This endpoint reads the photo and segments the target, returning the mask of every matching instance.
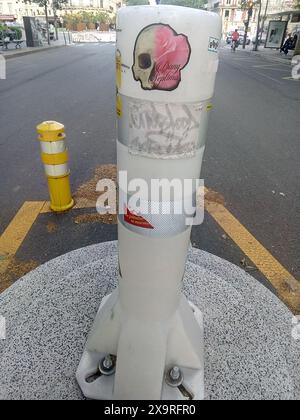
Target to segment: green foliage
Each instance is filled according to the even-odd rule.
[[[1,24],[0,25],[0,39],[1,41],[4,37],[5,39],[4,32],[6,28]]]
[[[206,1],[204,0],[162,0],[161,3],[161,4],[165,4],[172,5],[188,7],[198,9],[202,9],[206,3]]]
[[[148,5],[149,5],[149,1],[147,0],[126,0],[126,5],[129,6]]]
[[[205,0],[161,0],[161,4],[172,5],[189,7],[199,9],[203,8],[207,1]],[[126,0],[127,7],[128,6],[143,5],[147,5],[149,4],[149,0]]]
[[[64,5],[68,3],[68,0],[52,0],[54,1],[46,0],[23,0],[24,3],[34,3],[39,5],[39,7],[44,7],[42,8],[49,7],[47,8],[54,6],[52,7],[56,10],[60,10],[63,6]]]
[[[68,0],[53,0],[52,2],[52,6],[54,10],[60,10],[62,9],[64,5],[68,4]]]
[[[4,37],[6,31],[8,30],[15,33],[15,35],[14,39],[20,40],[21,38],[22,40],[22,32],[21,28],[17,27],[9,27],[0,24],[0,38]]]
[[[23,0],[23,3],[27,4],[30,3],[34,3],[39,5],[39,7],[41,7],[45,8],[46,6],[49,7],[50,5],[50,4],[49,0]]]
[[[241,9],[244,10],[249,10],[251,8],[258,7],[260,3],[261,0],[241,0]]]
[[[22,30],[20,28],[16,27],[10,27],[10,30],[14,32],[15,32],[15,39],[20,40],[22,39]]]
[[[87,24],[92,23],[112,23],[112,18],[107,13],[103,12],[95,12],[97,13],[87,12],[84,11],[82,12],[70,15],[65,15],[64,20],[69,24],[74,24],[83,23]]]

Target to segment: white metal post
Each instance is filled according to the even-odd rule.
[[[176,399],[193,398],[200,399],[204,397],[203,326],[201,312],[186,300],[181,291],[190,236],[191,226],[187,226],[185,214],[134,214],[127,203],[128,194],[123,189],[123,179],[119,179],[120,197],[120,207],[125,214],[119,214],[119,287],[102,304],[89,337],[83,357],[77,373],[78,381],[86,397],[100,399]],[[208,118],[218,65],[218,52],[221,35],[221,21],[218,15],[194,9],[169,6],[141,6],[123,8],[118,12],[117,27],[117,56],[118,171],[126,172],[128,182],[138,178],[143,179],[150,188],[152,179],[171,180],[199,179],[205,144]],[[150,201],[154,207],[161,208],[167,203],[173,208],[187,198],[185,191],[175,191],[169,201]],[[101,375],[91,382],[87,378],[98,372],[99,363]],[[149,196],[145,194],[140,200],[149,203]]]

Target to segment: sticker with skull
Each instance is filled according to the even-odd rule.
[[[189,61],[191,53],[191,49],[187,35],[177,34],[175,30],[168,25],[162,24],[153,24],[143,29],[139,34],[136,41],[134,51],[134,63],[132,68],[134,77],[136,81],[140,81],[141,87],[145,90],[158,90],[171,91],[177,88],[181,81],[181,71],[185,68]]]

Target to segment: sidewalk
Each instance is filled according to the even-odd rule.
[[[264,48],[264,46],[260,46],[258,50],[259,51],[253,51],[254,46],[251,44],[244,49],[240,45],[237,51],[240,55],[240,53],[244,53],[253,56],[257,56],[273,62],[275,61],[281,63],[290,64],[291,61],[293,57],[294,51],[289,51],[289,54],[285,57],[284,53],[280,53],[278,49],[272,49]],[[227,49],[230,50],[230,45],[224,45],[223,48],[227,50]]]
[[[42,51],[46,51],[52,49],[60,48],[65,46],[65,42],[62,33],[59,33],[59,39],[56,41],[51,41],[51,45],[50,46],[45,43],[44,46],[31,48],[26,46],[26,42],[24,42],[23,46],[21,49],[11,48],[7,50],[4,50],[0,49],[0,55],[5,57],[7,59],[23,56],[28,54],[32,54],[37,53]]]
[[[239,51],[242,51],[248,53],[248,54],[258,56],[266,59],[269,60],[287,63],[289,64],[293,57],[294,53],[294,51],[289,51],[289,53],[287,56],[283,53],[280,53],[280,51],[276,49],[273,49],[265,48],[262,46],[259,47],[258,51],[253,51],[253,45],[249,45],[251,46],[247,46],[245,50],[242,50],[242,48],[239,48]]]

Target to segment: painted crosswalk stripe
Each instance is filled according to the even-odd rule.
[[[39,200],[38,202],[25,202],[9,225],[3,233],[0,238],[0,274],[4,272],[7,268],[9,264],[11,258],[15,255],[31,228],[39,214],[45,203]]]
[[[224,231],[236,244],[275,288],[280,299],[296,314],[300,313],[300,282],[282,266],[271,254],[222,204],[212,201],[206,200],[206,205],[205,207],[207,211]],[[210,191],[206,190],[206,193]]]

